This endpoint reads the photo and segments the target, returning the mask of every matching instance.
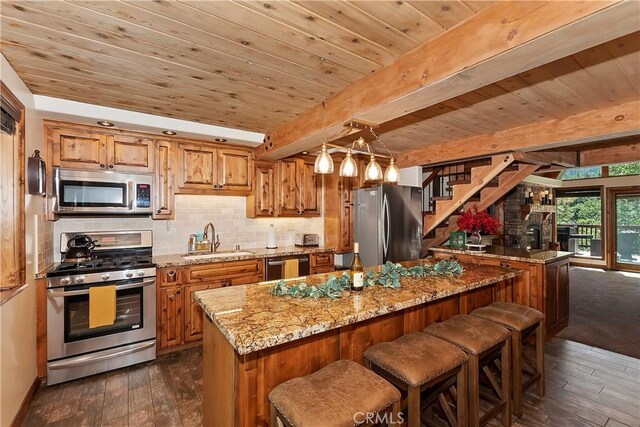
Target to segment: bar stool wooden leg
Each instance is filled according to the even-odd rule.
[[[402,424],[399,413],[400,414],[402,411],[402,400],[400,399],[392,405],[391,421],[388,423],[389,427],[396,426],[401,426]]]
[[[480,419],[479,414],[479,360],[477,355],[470,354],[468,361],[468,392],[469,400],[468,404],[469,412],[469,427],[478,427]],[[460,395],[460,391],[456,394]]]
[[[503,346],[501,352],[502,373],[501,378],[502,382],[501,387],[503,396],[502,397],[505,403],[502,413],[502,424],[507,427],[511,425],[511,397],[510,371],[511,360],[510,355],[510,340],[507,340]]]
[[[522,409],[521,405],[522,393],[522,358],[521,351],[522,353],[521,333],[518,331],[511,331],[511,341],[512,345],[511,347],[513,356],[512,361],[513,401],[513,411],[516,417],[522,417]]]
[[[467,395],[468,392],[467,387],[468,371],[467,367],[467,363],[464,363],[461,368],[457,375],[456,390],[457,418],[458,427],[466,427],[468,422],[467,417],[468,410]]]
[[[408,386],[408,407],[409,427],[421,427],[420,395],[420,387]]]
[[[544,332],[544,320],[538,323],[538,325],[535,332],[536,336],[536,367],[537,371],[540,375],[537,384],[537,394],[540,396],[544,396],[545,392],[545,374],[544,351],[544,345],[545,341]]]
[[[270,427],[278,427],[278,412],[276,408],[272,403],[270,406],[270,416],[271,418],[270,423]]]

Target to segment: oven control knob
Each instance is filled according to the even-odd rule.
[[[105,273],[101,275],[102,280],[106,280],[105,281],[109,279],[110,278],[110,274],[109,273]]]
[[[64,286],[69,285],[71,283],[71,279],[69,277],[65,277],[60,279],[59,283]]]
[[[75,278],[74,281],[77,284],[81,284],[85,282],[85,276],[79,276]]]
[[[125,274],[126,277],[129,278],[133,277],[134,273],[131,271],[126,271]]]
[[[145,271],[143,270],[138,270],[137,273],[137,275],[141,277],[145,275]]]

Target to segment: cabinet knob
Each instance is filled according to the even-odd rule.
[[[102,170],[103,168],[104,170],[105,166],[104,164],[100,164],[99,166]]]
[[[176,272],[175,274],[175,271],[172,270],[168,272],[168,275],[171,276],[175,276]]]
[[[109,169],[113,169],[115,167],[113,165],[109,165]]]
[[[162,213],[161,212],[161,210],[159,209],[155,212],[158,214]]]

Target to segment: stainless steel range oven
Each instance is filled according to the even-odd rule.
[[[154,359],[156,354],[156,269],[151,260],[151,231],[133,231],[129,232],[110,232],[86,233],[96,241],[96,248],[93,259],[80,263],[62,263],[47,276],[47,350],[48,354],[47,381],[49,385]],[[90,300],[90,288],[115,285],[115,321],[110,325],[91,328],[89,324]],[[73,237],[74,233],[65,233],[62,237],[63,242]]]

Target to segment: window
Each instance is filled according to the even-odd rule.
[[[23,288],[26,283],[25,243],[24,180],[24,108],[4,84],[0,82],[0,114],[1,118],[0,129],[0,241],[0,301],[4,303]]]
[[[585,179],[590,178],[598,178],[603,176],[602,171],[602,167],[598,166],[594,167],[576,168],[566,170],[561,173],[560,179],[565,180]]]
[[[579,257],[603,258],[602,219],[602,200],[600,187],[589,189],[565,189],[556,191],[556,199],[557,211],[556,215],[557,227],[557,240],[560,244],[561,250],[572,252]]]
[[[617,176],[636,175],[640,174],[640,162],[633,162],[629,163],[610,165],[608,168],[608,176]]]

